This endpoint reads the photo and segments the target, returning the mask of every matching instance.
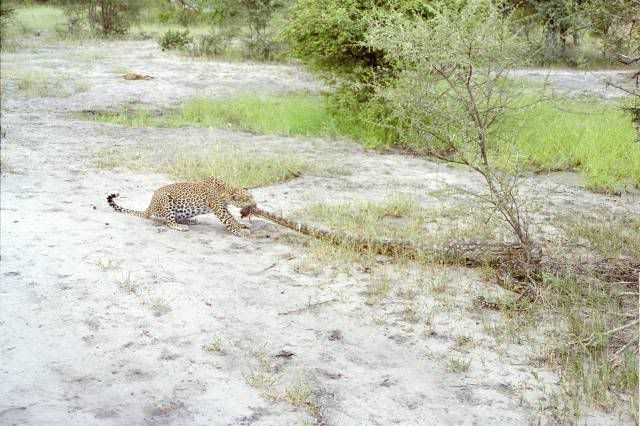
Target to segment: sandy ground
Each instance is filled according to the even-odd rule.
[[[100,46],[34,46],[25,53],[3,55],[3,70],[28,68],[88,82],[89,90],[66,97],[32,98],[17,93],[13,82],[3,77],[2,151],[7,155],[1,179],[0,314],[0,424],[234,424],[271,425],[312,423],[336,425],[367,424],[519,424],[552,422],[559,376],[553,371],[530,365],[531,349],[520,343],[497,343],[482,327],[501,321],[499,314],[473,308],[472,296],[501,294],[504,290],[481,279],[478,271],[463,268],[433,269],[432,276],[447,282],[446,297],[423,291],[409,301],[420,315],[432,321],[406,322],[402,313],[408,302],[394,293],[377,305],[366,304],[367,272],[355,269],[346,273],[319,264],[319,273],[296,272],[306,250],[285,231],[255,219],[249,239],[231,236],[213,216],[206,216],[187,233],[168,231],[153,222],[114,213],[105,202],[106,193],[120,191],[122,205],[144,209],[154,189],[171,181],[167,175],[95,168],[92,159],[98,149],[111,146],[134,151],[142,147],[152,153],[183,152],[223,143],[269,151],[291,149],[311,160],[349,170],[338,176],[306,176],[287,183],[253,190],[259,204],[288,214],[310,202],[355,199],[382,199],[399,191],[412,195],[425,207],[437,207],[441,201],[431,194],[452,184],[476,188],[479,179],[464,171],[407,156],[370,153],[349,142],[253,135],[215,128],[161,129],[128,128],[79,120],[69,113],[139,103],[159,108],[195,95],[222,96],[243,92],[267,93],[318,88],[318,83],[295,66],[195,61],[161,52],[152,42],[110,42]],[[569,205],[640,214],[640,201],[632,196],[608,197],[534,178],[526,184],[544,198],[550,213]],[[580,419],[585,424],[619,424],[628,420],[618,414],[591,411]],[[318,409],[294,405],[283,395],[299,388],[310,390],[309,399]],[[120,68],[155,76],[153,81],[125,81],[120,78]],[[471,362],[467,372],[451,372],[446,363],[453,357]],[[467,349],[456,348],[456,336],[470,336],[476,344]],[[399,289],[415,278],[410,274],[392,282]],[[254,386],[260,378],[274,383],[269,389]],[[204,350],[215,341],[220,351]]]

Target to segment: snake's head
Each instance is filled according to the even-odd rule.
[[[254,204],[250,204],[245,206],[240,210],[241,218],[249,217],[254,214],[258,213],[261,210]]]

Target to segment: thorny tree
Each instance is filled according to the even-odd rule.
[[[445,161],[466,165],[480,174],[484,179],[488,190],[486,195],[475,194],[493,206],[508,225],[524,248],[527,262],[534,259],[536,252],[519,196],[517,173],[498,173],[492,163],[490,150],[499,138],[509,137],[503,132],[497,132],[494,127],[510,108],[518,108],[521,97],[514,96],[513,84],[508,78],[509,69],[521,64],[525,46],[513,30],[513,22],[510,16],[495,3],[488,0],[471,0],[460,11],[442,7],[431,20],[408,19],[400,15],[391,15],[382,23],[378,22],[367,39],[367,46],[373,49],[380,49],[403,70],[396,84],[390,87],[381,87],[379,91],[404,129],[405,142],[418,148],[427,154]]]
[[[627,105],[622,108],[629,113],[636,129],[636,141],[640,144],[640,69],[633,72],[630,79],[634,80],[634,88],[627,88],[613,83],[609,81],[608,84],[617,88],[627,93],[629,97]],[[615,54],[618,60],[626,65],[640,64],[640,55],[633,57],[629,57],[622,54]],[[640,46],[638,46],[637,51],[640,51]]]

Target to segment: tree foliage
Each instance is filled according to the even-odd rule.
[[[412,0],[400,2],[389,0],[298,0],[290,11],[290,17],[283,31],[291,53],[325,74],[332,77],[366,79],[377,73],[387,72],[392,65],[386,60],[383,51],[362,45],[368,34],[371,21],[390,13],[396,13],[409,16],[428,16],[433,9],[429,1]]]
[[[84,18],[93,31],[105,36],[125,34],[129,29],[132,23],[138,19],[142,4],[142,0],[63,0],[62,2],[69,20],[69,28],[76,28],[80,26]]]
[[[403,132],[410,144],[418,145],[424,152],[443,160],[468,166],[482,175],[488,188],[488,194],[484,199],[494,206],[524,246],[531,247],[527,225],[518,197],[515,175],[501,174],[495,171],[490,159],[491,143],[499,136],[493,131],[497,122],[516,101],[507,74],[510,69],[522,63],[526,45],[514,31],[510,15],[505,15],[504,10],[491,0],[470,0],[458,10],[441,6],[431,19],[409,18],[397,13],[389,15],[382,21],[377,22],[367,36],[365,45],[385,53],[385,58],[402,70],[395,84],[379,87],[378,92],[385,100],[392,113],[408,132]]]
[[[0,48],[1,48],[6,37],[6,33],[7,27],[12,17],[14,11],[13,7],[5,2],[1,2],[0,5]]]

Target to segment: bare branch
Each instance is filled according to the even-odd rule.
[[[629,65],[640,61],[640,56],[633,58],[635,57],[630,57],[616,52],[615,56],[618,61],[626,65]]]

